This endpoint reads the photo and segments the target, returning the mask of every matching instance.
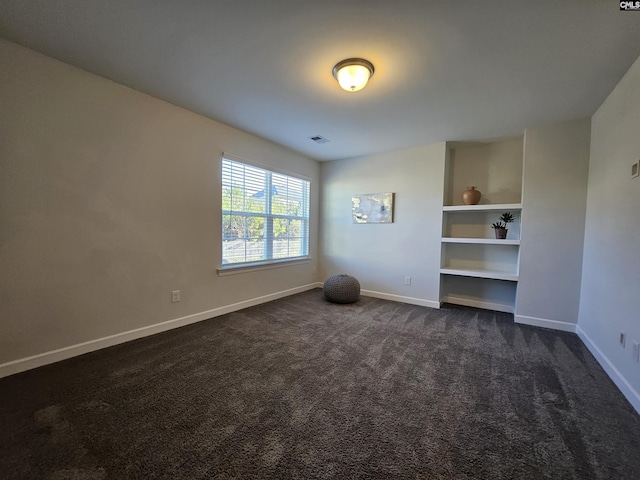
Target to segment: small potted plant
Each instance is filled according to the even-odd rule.
[[[514,216],[509,212],[505,212],[499,217],[499,221],[492,224],[492,228],[496,231],[495,232],[496,239],[506,239],[507,233],[508,232],[507,225],[514,221]]]

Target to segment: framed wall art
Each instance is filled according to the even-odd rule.
[[[393,223],[393,213],[394,193],[374,193],[370,194],[357,194],[352,197],[352,213],[353,223]]]

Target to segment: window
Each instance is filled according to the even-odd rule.
[[[270,171],[230,159],[226,154],[222,160],[222,268],[246,264],[267,263],[309,256],[309,201],[310,181]]]

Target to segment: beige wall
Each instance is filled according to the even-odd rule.
[[[225,151],[312,178],[311,256],[317,258],[319,164],[276,145],[10,43],[0,40],[0,346],[0,364],[18,359],[307,285],[315,281],[315,262],[258,272],[218,277],[216,271],[221,255],[220,156]],[[170,291],[180,289],[183,301],[171,304]]]
[[[439,280],[443,185],[446,143],[437,144],[322,164],[321,169],[322,176],[321,239],[322,250],[319,271],[321,280],[334,273],[347,273],[357,277],[367,294],[374,292],[382,297],[431,306],[439,306]],[[395,192],[395,218],[393,224],[353,224],[351,214],[352,194]],[[405,275],[412,278],[410,287],[403,284]]]
[[[515,320],[519,322],[571,331],[575,331],[578,315],[588,175],[590,131],[589,118],[525,129],[524,150],[523,204],[519,279]]]
[[[518,137],[484,143],[452,143],[452,148],[447,185],[445,189],[445,205],[462,205],[462,195],[468,186],[475,186],[482,194],[479,204],[521,203],[522,189],[522,163],[523,141],[522,137]]]
[[[640,342],[640,177],[631,178],[631,165],[640,159],[640,58],[633,65],[592,118],[589,175],[581,297],[579,313],[579,333],[636,409],[640,412],[640,364],[633,359],[633,342]],[[626,348],[620,345],[619,336],[622,331],[627,335]]]

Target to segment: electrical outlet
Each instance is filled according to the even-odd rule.
[[[409,286],[411,285],[411,277],[409,276],[405,276],[404,279],[404,285]]]
[[[640,162],[635,162],[637,163],[632,164],[631,169],[631,177],[634,178],[640,176]]]
[[[176,290],[171,292],[172,297],[172,303],[180,302],[181,298],[181,294],[180,290]]]
[[[619,342],[623,349],[624,347],[625,349],[626,339],[626,335],[624,332],[620,332],[619,338]]]
[[[633,341],[632,346],[633,344],[633,358],[635,362],[640,363],[640,343],[636,341]]]

